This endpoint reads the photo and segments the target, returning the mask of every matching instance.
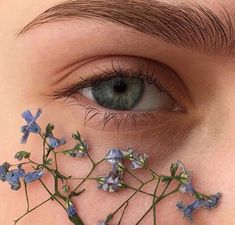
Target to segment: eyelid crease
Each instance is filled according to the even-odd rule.
[[[129,56],[124,56],[114,55],[109,58],[109,56],[103,57],[101,59],[93,61],[87,65],[84,65],[84,68],[76,68],[69,76],[76,78],[67,78],[70,79],[77,79],[76,77],[80,76],[80,81],[72,83],[66,87],[63,83],[58,90],[54,89],[53,93],[45,94],[48,97],[50,97],[55,100],[62,98],[66,98],[66,100],[71,97],[73,93],[78,92],[84,88],[86,88],[95,84],[98,82],[111,79],[119,74],[121,77],[124,72],[124,75],[130,77],[130,76],[140,78],[147,80],[149,84],[153,84],[159,89],[163,91],[167,94],[181,106],[181,108],[185,108],[185,110],[193,110],[195,107],[192,96],[190,92],[184,82],[181,78],[176,72],[166,65],[160,62],[151,59],[139,57]],[[84,70],[84,75],[79,75],[79,70]],[[101,66],[96,66],[100,64],[104,67],[101,70]],[[86,72],[87,70],[92,72]],[[98,72],[94,71],[98,69]]]
[[[186,107],[181,104],[172,94],[171,88],[169,84],[167,87],[164,86],[160,80],[159,80],[157,75],[152,72],[149,71],[149,65],[148,63],[147,69],[143,67],[140,66],[137,70],[133,71],[131,70],[133,69],[123,69],[118,63],[118,67],[115,67],[113,59],[112,61],[112,68],[110,69],[106,68],[105,70],[98,68],[100,72],[96,73],[97,72],[93,72],[93,75],[90,76],[85,78],[80,77],[81,81],[78,82],[69,86],[53,92],[52,96],[54,100],[61,99],[59,98],[65,97],[67,101],[67,99],[81,93],[82,90],[99,84],[106,81],[112,80],[112,79],[117,77],[124,78],[133,78],[133,79],[137,78],[145,80],[149,85],[154,85],[160,92],[164,92],[165,93],[173,99],[182,110],[182,111],[186,111]]]

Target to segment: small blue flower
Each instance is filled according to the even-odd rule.
[[[17,190],[21,187],[20,178],[24,176],[25,174],[24,170],[20,168],[22,167],[20,166],[18,166],[18,169],[15,169],[8,172],[6,176],[6,181],[11,185],[11,189],[13,190]]]
[[[30,183],[39,179],[43,176],[43,171],[41,170],[36,170],[38,171],[30,172],[24,175],[24,180],[26,183]]]
[[[178,202],[176,205],[177,208],[182,211],[185,218],[191,221],[192,219],[192,215],[194,211],[204,205],[204,200],[198,199],[197,198],[194,202],[188,205],[183,205],[183,203],[182,202]]]
[[[71,201],[70,200],[67,204],[67,212],[69,217],[72,217],[76,215],[77,214],[77,210],[76,209]]]
[[[22,113],[22,117],[27,121],[27,125],[21,127],[21,131],[23,134],[22,139],[21,137],[21,142],[22,144],[26,143],[30,133],[39,133],[41,129],[40,128],[38,124],[36,123],[36,119],[39,117],[42,112],[41,108],[40,110],[39,108],[35,116],[34,117],[30,111],[31,110],[26,110],[26,111]]]
[[[180,192],[183,193],[191,193],[189,194],[193,195],[195,194],[195,190],[193,186],[191,181],[188,182],[183,184],[182,184],[180,188]]]
[[[107,192],[116,192],[120,190],[120,189],[125,187],[125,184],[121,180],[119,176],[117,176],[111,172],[108,177],[103,177],[97,178],[97,180],[99,184],[97,187],[97,188]]]
[[[120,150],[116,148],[112,148],[114,149],[110,149],[106,155],[105,158],[109,163],[113,165],[123,160],[124,158],[124,153]]]
[[[129,148],[127,152],[125,154],[125,158],[129,159],[131,162],[131,169],[137,169],[142,168],[146,166],[147,162],[148,155],[145,153],[142,155],[139,154],[134,151],[133,149]]]
[[[177,208],[183,212],[184,217],[190,220],[192,220],[192,215],[195,210],[201,207],[204,207],[208,209],[213,208],[217,206],[222,196],[222,194],[218,192],[214,195],[210,195],[209,198],[210,199],[196,199],[195,201],[188,205],[183,205],[183,203],[182,202],[178,202],[176,205]]]
[[[56,138],[51,134],[48,136],[49,141],[49,145],[53,148],[57,148],[62,145],[66,144],[66,140],[63,138],[60,139]]]
[[[211,197],[205,201],[205,207],[208,208],[208,209],[217,207],[217,204],[218,206],[220,200],[222,196],[222,194],[218,192],[219,193],[214,194],[216,195],[212,195],[208,196]]]
[[[6,176],[9,170],[10,166],[10,164],[6,162],[0,166],[0,180],[4,182],[5,180],[6,182]]]

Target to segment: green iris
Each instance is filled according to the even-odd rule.
[[[111,109],[118,110],[129,110],[135,107],[139,102],[144,92],[145,87],[145,83],[143,79],[135,78],[116,77],[106,81],[104,81],[92,87],[92,94],[97,103],[104,107]]]

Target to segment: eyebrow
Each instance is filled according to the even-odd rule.
[[[72,0],[53,6],[41,14],[19,31],[18,35],[22,35],[34,28],[48,23],[81,18],[112,22],[119,25],[137,30],[138,31],[159,38],[164,41],[179,47],[189,48],[204,53],[212,53],[218,55],[226,56],[235,55],[235,42],[234,27],[235,17],[229,13],[223,6],[217,14],[208,8],[197,4],[171,4],[165,3],[155,0]]]

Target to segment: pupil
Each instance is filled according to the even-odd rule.
[[[127,88],[127,87],[126,83],[122,80],[118,81],[117,81],[113,88],[115,92],[122,93],[126,92]]]

